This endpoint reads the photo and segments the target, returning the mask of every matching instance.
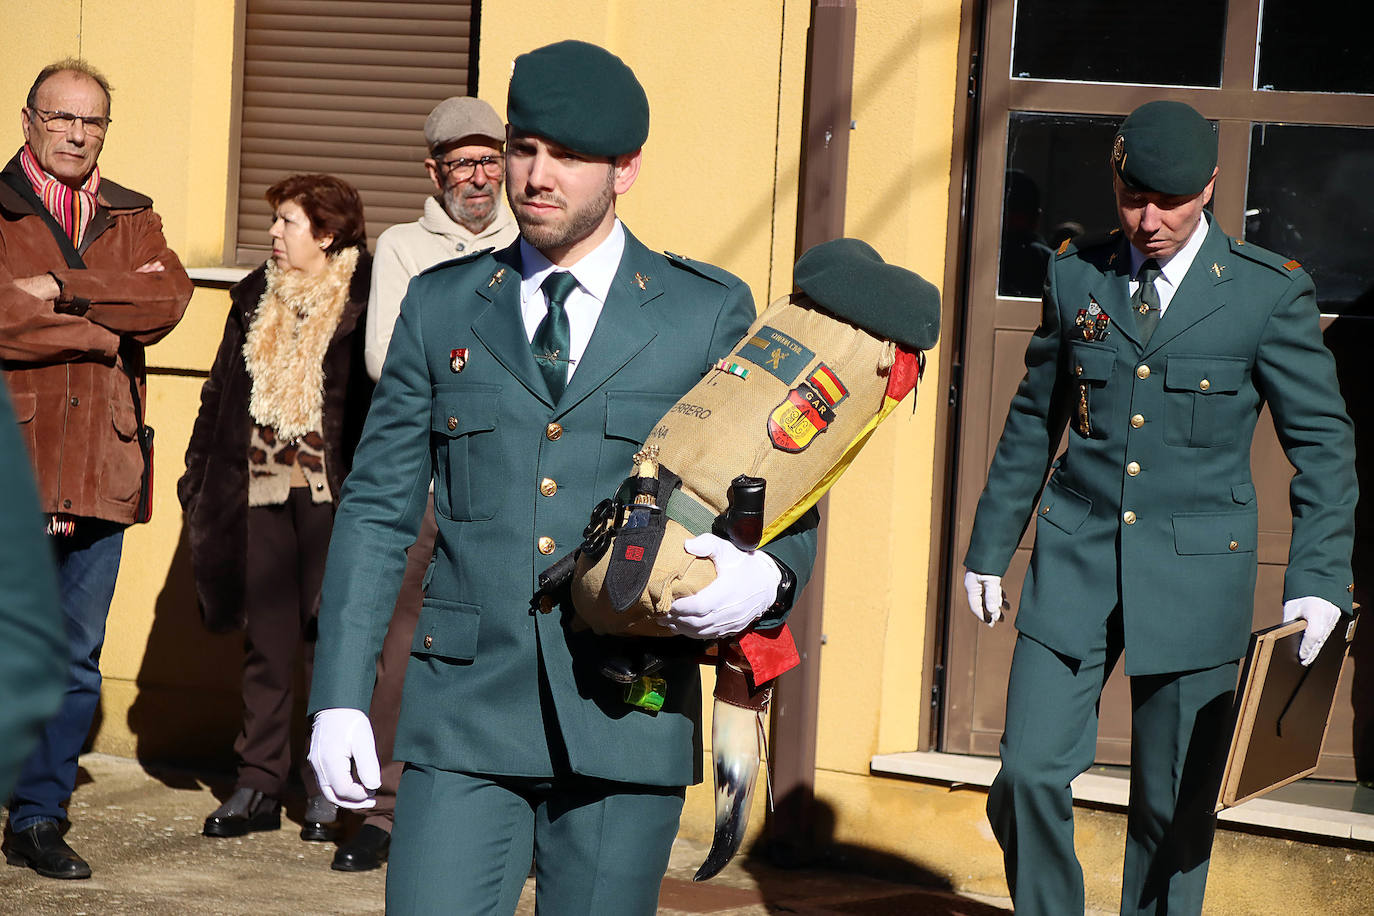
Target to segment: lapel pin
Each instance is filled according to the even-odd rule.
[[[491,277],[488,284],[488,288],[496,286],[502,283],[507,269],[501,266]]]
[[[450,365],[452,373],[461,373],[465,367],[468,360],[469,351],[468,348],[456,348],[451,350],[450,355]]]
[[[652,278],[639,272],[635,272],[634,279],[636,283],[641,290],[647,290],[646,282]]]
[[[1211,269],[1217,278],[1220,278],[1223,270],[1226,268],[1215,261],[1211,267]]]

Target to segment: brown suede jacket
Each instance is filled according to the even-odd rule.
[[[177,484],[203,622],[214,632],[228,631],[244,626],[249,472],[248,457],[252,421],[249,410],[252,383],[242,351],[248,330],[266,288],[265,267],[259,267],[230,290],[231,304],[221,344],[201,394],[201,404],[187,448],[185,472]],[[370,405],[372,381],[365,371],[363,321],[370,286],[371,256],[362,251],[350,282],[347,303],[324,357],[322,421],[326,472],[336,506]]]
[[[47,224],[14,189],[0,182],[0,355],[19,427],[34,461],[41,511],[132,524],[140,493],[144,461],[136,436],[137,424],[132,384],[146,406],[144,347],[164,337],[178,323],[191,297],[192,284],[176,254],[168,248],[150,199],[103,178],[98,193],[99,206],[86,232],[81,253],[87,269],[70,269]],[[19,289],[12,281],[51,271],[62,289],[58,302],[39,299]],[[90,302],[85,314],[66,314],[56,308],[79,299]],[[3,169],[26,180],[15,156]],[[139,274],[134,270],[156,260],[164,270]]]

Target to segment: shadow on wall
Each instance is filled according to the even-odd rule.
[[[1352,747],[1356,779],[1367,784],[1374,781],[1374,631],[1374,540],[1374,396],[1368,383],[1367,363],[1374,348],[1374,286],[1343,309],[1344,314],[1331,324],[1324,336],[1327,345],[1335,355],[1340,386],[1354,427],[1357,475],[1361,497],[1356,511],[1353,559],[1355,602],[1361,605],[1361,616],[1365,618],[1358,627],[1349,658],[1353,712]]]
[[[752,846],[743,867],[756,882],[767,913],[796,913],[803,902],[813,906],[818,902],[807,890],[812,880],[826,880],[815,874],[829,868],[847,875],[865,875],[898,884],[849,882],[851,889],[844,901],[827,901],[825,912],[865,914],[920,914],[924,916],[1005,916],[1011,911],[956,894],[947,878],[914,860],[858,845],[836,842],[834,835],[836,818],[834,808],[820,799],[813,802],[813,818],[810,842],[795,841],[771,847],[765,831]],[[779,810],[790,805],[786,797],[777,800]]]
[[[136,755],[139,760],[182,764],[217,770],[231,770],[234,764],[233,743],[241,722],[240,680],[242,661],[242,634],[211,634],[203,625],[193,582],[187,538],[183,528],[165,583],[156,600],[152,629],[136,681],[138,693],[129,713],[128,724],[136,739]]]

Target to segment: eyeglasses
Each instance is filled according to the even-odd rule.
[[[476,160],[461,158],[450,160],[442,160],[436,163],[441,174],[447,177],[452,177],[459,181],[465,181],[471,179],[475,173],[476,167],[480,165],[486,177],[493,179],[500,178],[504,172],[504,156],[485,156]]]
[[[104,116],[82,116],[59,110],[47,110],[29,106],[29,111],[34,113],[49,132],[60,133],[68,131],[78,122],[82,124],[85,131],[97,136],[103,135],[111,122],[111,118]]]

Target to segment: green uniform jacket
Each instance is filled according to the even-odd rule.
[[[1042,321],[1026,351],[1027,372],[1017,391],[979,503],[965,565],[979,574],[1004,574],[1044,486],[1036,521],[1034,551],[1015,620],[1020,632],[1061,653],[1080,659],[1118,602],[1123,610],[1126,670],[1131,675],[1175,672],[1217,665],[1244,655],[1250,630],[1256,577],[1257,507],[1250,469],[1251,438],[1261,406],[1268,403],[1280,441],[1296,472],[1289,491],[1294,518],[1283,598],[1318,596],[1351,613],[1351,562],[1356,498],[1353,433],[1337,384],[1333,357],[1323,343],[1312,281],[1293,261],[1227,237],[1213,221],[1197,256],[1146,346],[1141,347],[1128,293],[1129,250],[1119,231],[1098,242],[1061,250],[1048,267]],[[1089,341],[1075,321],[1095,301],[1109,317],[1107,337]],[[1052,464],[1066,421],[1070,428],[1068,449]],[[1082,427],[1083,401],[1090,427]]]
[[[625,704],[620,688],[598,673],[599,641],[588,632],[572,633],[570,607],[539,614],[529,609],[538,573],[579,544],[592,507],[632,471],[632,457],[659,418],[745,333],[756,312],[746,285],[714,267],[652,253],[627,232],[623,258],[590,342],[556,407],[535,364],[519,310],[519,245],[446,263],[421,274],[410,284],[335,522],[324,584],[311,708],[369,708],[376,659],[433,477],[438,534],[435,559],[407,670],[395,755],[400,759],[453,771],[539,777],[555,773],[543,713],[550,708],[573,772],[620,781],[673,787],[701,779],[700,679],[694,660],[668,665],[666,705],[656,716]],[[770,543],[768,551],[797,573],[799,587],[808,579],[815,548],[813,524]],[[453,349],[468,349],[462,372],[452,370]],[[550,553],[539,551],[541,538],[553,539]],[[541,495],[544,480],[557,486],[552,495]],[[541,698],[541,667],[551,689]]]

